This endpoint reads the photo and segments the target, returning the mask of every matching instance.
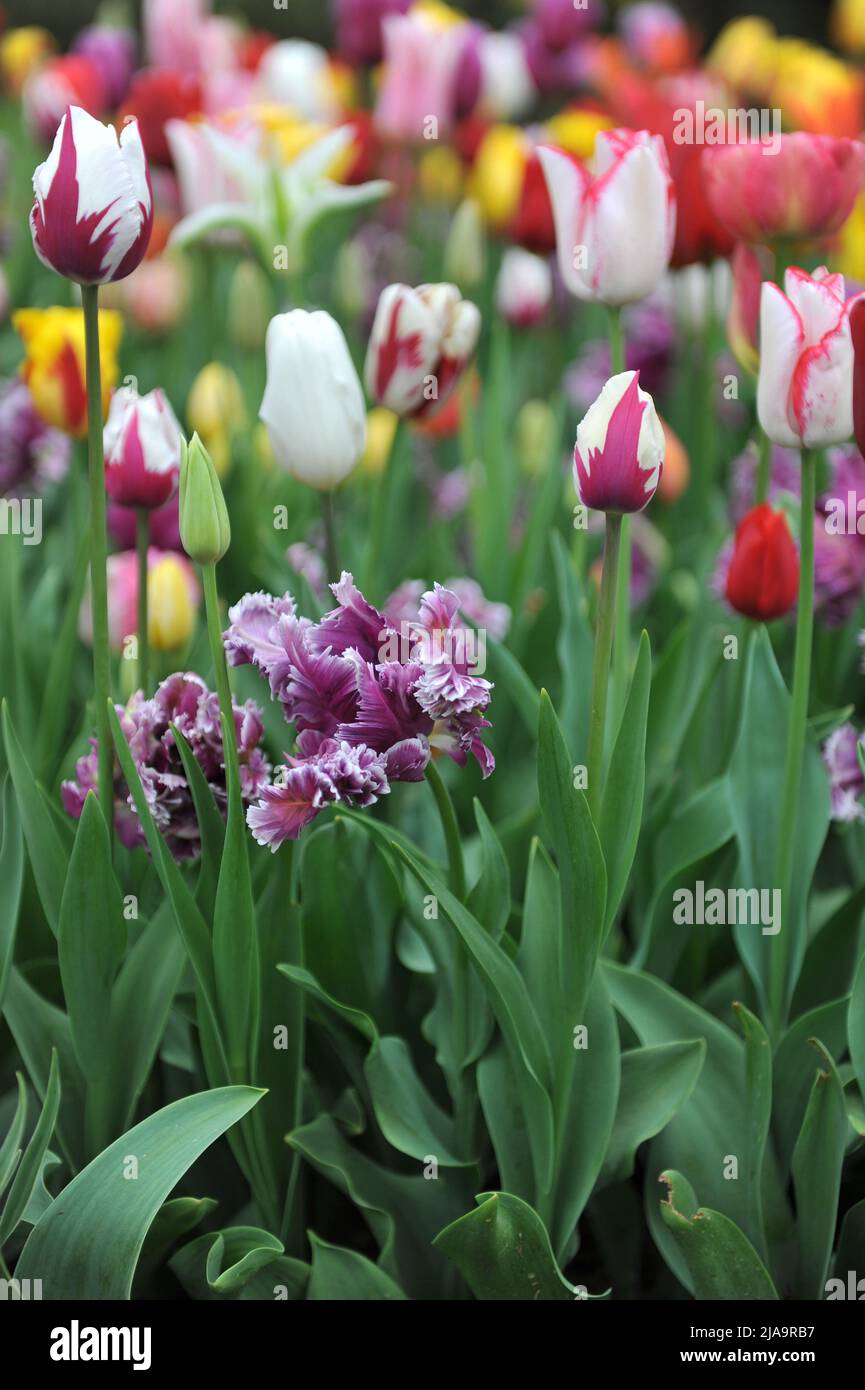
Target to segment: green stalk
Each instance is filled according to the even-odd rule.
[[[621,534],[616,558],[617,572],[615,619],[615,640],[613,646],[613,678],[612,701],[614,716],[617,722],[624,707],[627,683],[630,646],[630,591],[631,559],[630,516],[621,516]],[[612,376],[625,371],[625,350],[621,308],[609,307],[609,339]]]
[[[815,481],[816,457],[813,451],[802,449],[801,460],[800,578],[796,631],[793,684],[775,880],[781,894],[782,928],[772,943],[769,998],[771,1023],[776,1039],[780,1034],[786,1019],[787,905],[790,898],[794,848],[806,735],[813,636]]]
[[[234,729],[233,704],[223,640],[218,598],[215,561],[201,566],[208,636],[214,669],[215,680],[221,713],[230,730]],[[236,741],[228,738],[224,753],[227,785],[236,780],[236,789],[239,798],[239,762]]]
[[[146,508],[138,508],[136,515],[136,540],[138,581],[137,602],[138,662],[138,684],[146,696],[148,691],[149,675],[148,606],[148,557],[150,522],[149,512]]]
[[[86,380],[88,404],[88,451],[90,506],[90,569],[93,645],[93,665],[98,755],[98,785],[100,803],[111,835],[113,825],[113,749],[108,714],[110,695],[110,663],[108,629],[106,499],[104,472],[102,394],[99,346],[98,285],[84,285],[81,289],[85,331]]]
[[[605,739],[611,652],[613,648],[613,628],[618,614],[617,595],[620,585],[620,571],[621,539],[623,531],[623,515],[609,512],[606,517],[606,527],[602,575],[594,653],[588,753],[588,800],[593,817],[597,823],[603,785]]]
[[[367,591],[382,588],[381,558],[397,470],[397,453],[402,433],[402,421],[399,420],[386,462],[374,489],[371,507],[367,546],[364,564],[364,586]]]
[[[771,442],[762,427],[758,426],[758,463],[755,490],[755,506],[767,502],[771,477]]]
[[[325,555],[329,581],[337,581],[340,576],[336,538],[335,513],[333,491],[323,491],[321,495],[325,542]]]

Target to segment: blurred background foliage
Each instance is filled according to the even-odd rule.
[[[723,0],[677,0],[676,8],[697,26],[709,42],[730,19],[756,12],[771,20],[781,34],[793,34],[825,43],[828,38],[829,0]],[[273,0],[217,0],[213,7],[219,13],[244,15],[252,25],[289,37],[304,37],[327,43],[330,36],[330,0],[280,0],[278,8]],[[49,29],[63,46],[87,23],[93,20],[98,13],[131,16],[138,22],[139,3],[100,3],[96,0],[6,0],[2,7],[9,25],[41,25]],[[527,9],[526,0],[466,0],[458,7],[473,17],[501,27]],[[606,0],[606,10],[611,11],[622,7],[622,0]]]

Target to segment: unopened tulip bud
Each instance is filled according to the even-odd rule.
[[[651,396],[639,387],[639,372],[627,371],[610,378],[578,427],[575,454],[575,485],[580,502],[586,507],[606,512],[632,513],[641,511],[653,497],[660,481],[665,453],[665,435]]]
[[[227,551],[231,538],[229,518],[218,477],[211,458],[196,433],[188,443],[184,442],[182,448],[180,483],[180,529],[183,546],[190,558],[203,566],[219,561]]]
[[[244,260],[235,268],[229,289],[228,308],[228,328],[231,339],[241,350],[250,352],[259,351],[264,345],[267,328],[272,312],[272,296],[267,276],[258,264],[251,260]]]
[[[445,245],[444,258],[445,274],[464,291],[474,291],[483,281],[486,268],[487,251],[483,217],[479,203],[472,199],[465,199],[456,210]]]

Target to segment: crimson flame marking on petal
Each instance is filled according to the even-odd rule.
[[[585,504],[600,510],[635,510],[642,506],[645,499],[638,500],[637,508],[627,504],[635,492],[633,475],[638,469],[638,448],[643,415],[647,403],[639,399],[639,372],[636,372],[610,416],[603,447],[590,450],[588,460],[584,461],[578,449],[574,453],[579,477],[581,498]]]
[[[417,332],[401,339],[398,331],[399,319],[403,305],[401,297],[397,296],[392,307],[387,332],[380,345],[376,370],[376,393],[378,398],[383,399],[392,380],[400,365],[415,370],[422,365],[421,346],[421,334]]]

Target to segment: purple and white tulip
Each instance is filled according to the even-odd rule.
[[[574,461],[575,485],[580,502],[586,507],[604,512],[633,513],[641,511],[653,497],[660,481],[665,451],[665,436],[651,396],[639,387],[639,372],[627,371],[610,378],[578,427]]]
[[[33,178],[35,200],[30,219],[34,247],[40,260],[55,272],[81,284],[100,284],[125,278],[139,265],[147,249],[153,225],[153,200],[147,163],[136,120],[132,118],[123,128],[119,137],[112,126],[104,124],[79,107],[69,106],[61,120],[48,159],[36,168]]]

